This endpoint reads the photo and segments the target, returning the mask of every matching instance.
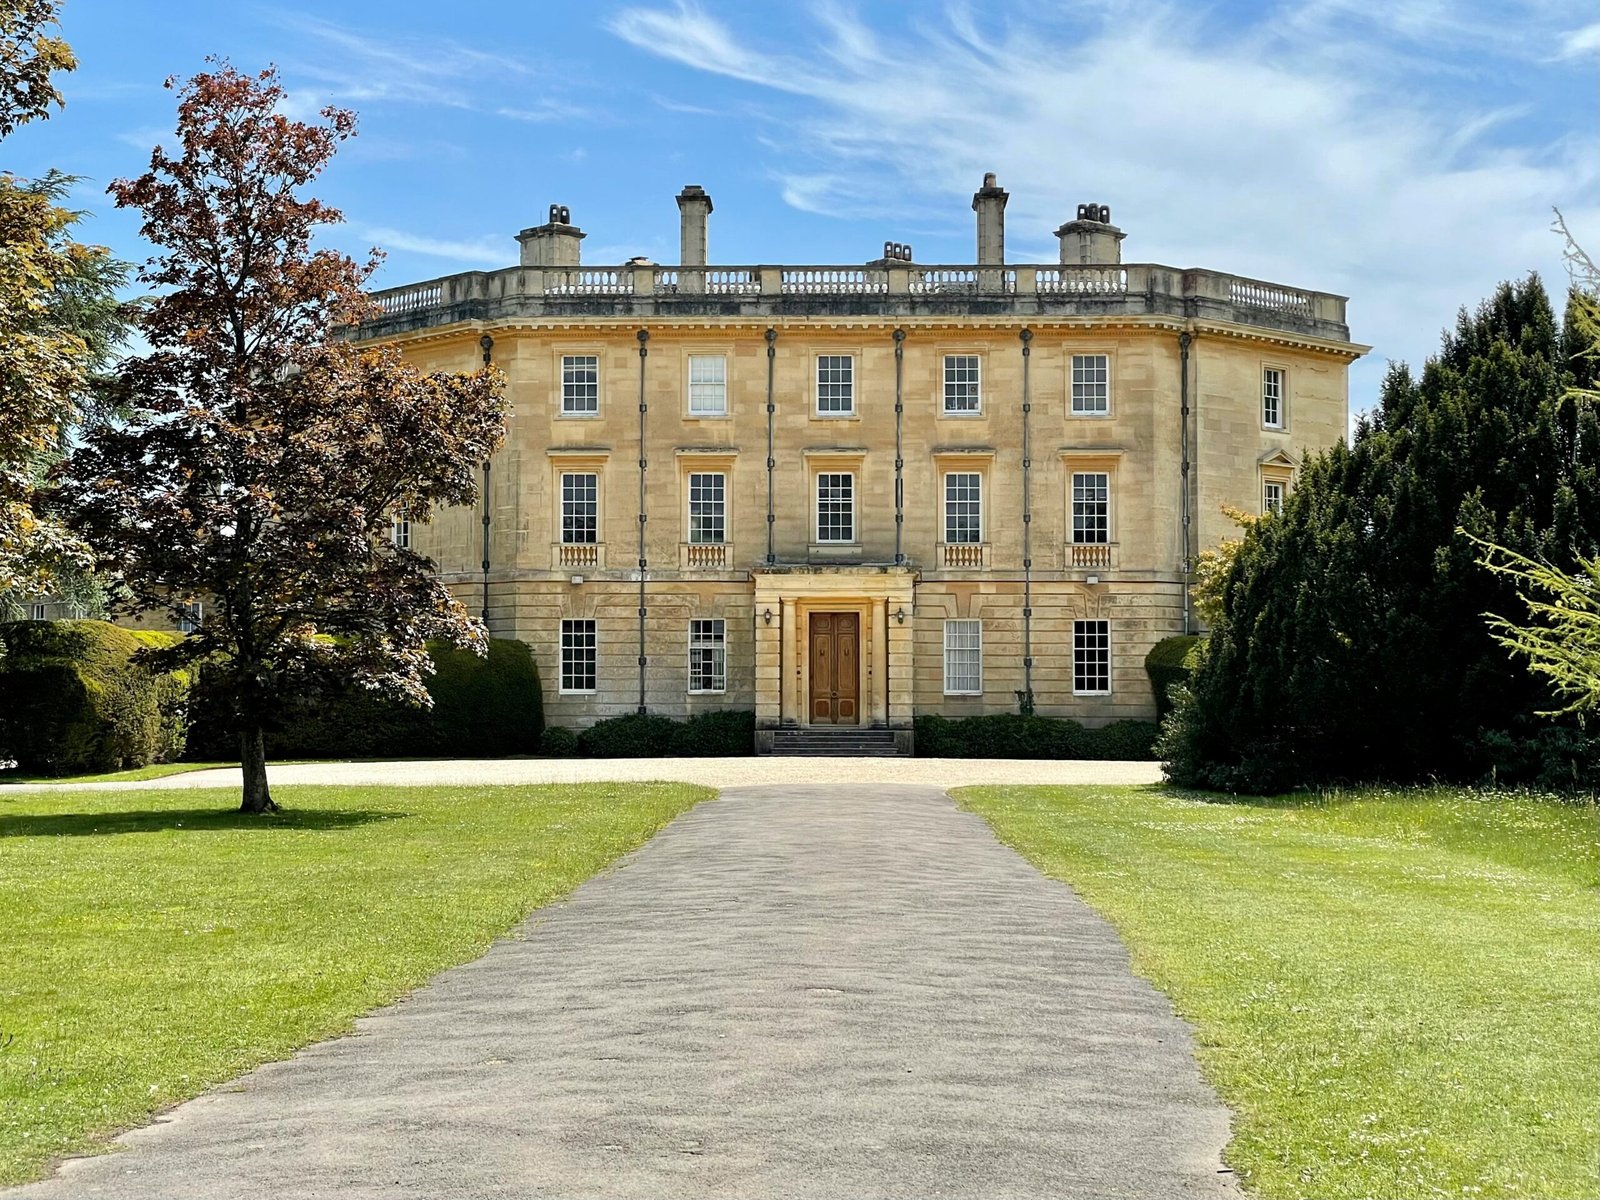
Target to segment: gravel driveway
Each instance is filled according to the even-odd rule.
[[[1069,889],[1038,874],[936,788],[857,785],[736,788],[682,816],[642,849],[532,919],[478,961],[445,973],[406,1000],[359,1022],[354,1036],[317,1045],[197,1100],[122,1138],[123,1152],[67,1163],[57,1178],[10,1193],[14,1200],[299,1198],[724,1197],[1222,1197],[1236,1194],[1219,1165],[1229,1119],[1195,1068],[1189,1032],[1158,993],[1131,973],[1122,943]]]
[[[893,783],[921,784],[944,788],[974,784],[1159,784],[1159,764],[1153,762],[974,760],[915,758],[843,758],[751,757],[739,758],[432,760],[428,761],[279,764],[268,766],[271,785],[334,784],[406,786],[654,781],[687,782],[722,788],[770,784]],[[240,788],[240,774],[237,767],[194,772],[137,783],[72,784],[68,785],[22,784],[0,788],[0,796],[11,790],[62,787],[101,789]]]

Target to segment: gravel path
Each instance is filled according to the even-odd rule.
[[[683,816],[635,854],[540,914],[478,961],[445,973],[406,1000],[359,1022],[355,1036],[317,1045],[175,1110],[155,1125],[124,1136],[124,1152],[67,1163],[57,1178],[8,1194],[11,1200],[233,1198],[384,1200],[402,1197],[1025,1197],[1159,1198],[1235,1196],[1218,1163],[1229,1121],[1194,1066],[1190,1034],[1158,993],[1131,974],[1122,943],[1069,889],[1041,876],[934,788],[835,785],[735,789]]]
[[[911,758],[833,758],[753,757],[696,759],[519,759],[279,764],[268,767],[271,785],[334,784],[409,786],[653,781],[688,782],[720,788],[771,784],[906,783],[946,788],[971,784],[1159,784],[1159,764],[1153,762],[974,760]],[[0,789],[0,797],[12,790],[62,788],[106,790],[241,787],[238,768],[199,771],[135,783],[9,785]]]

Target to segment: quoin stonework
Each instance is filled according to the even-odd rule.
[[[897,242],[864,266],[711,266],[707,256],[712,197],[696,185],[680,192],[681,262],[583,266],[582,233],[562,206],[519,235],[520,263],[377,292],[382,314],[359,331],[362,340],[395,342],[422,369],[467,371],[488,359],[508,374],[511,414],[507,445],[488,466],[482,507],[415,515],[395,535],[429,558],[495,635],[528,641],[545,677],[548,720],[573,727],[640,709],[677,718],[712,709],[753,709],[761,748],[782,728],[848,725],[896,731],[905,746],[914,715],[1014,712],[1029,696],[1036,712],[1098,723],[1156,712],[1143,658],[1157,640],[1197,628],[1187,588],[1193,557],[1231,531],[1223,506],[1259,511],[1281,502],[1304,454],[1333,444],[1347,429],[1347,365],[1367,349],[1350,341],[1343,297],[1209,271],[1121,261],[1124,236],[1103,204],[1083,204],[1059,230],[1059,264],[1007,263],[1004,192],[990,174],[975,195],[976,262],[926,265]]]

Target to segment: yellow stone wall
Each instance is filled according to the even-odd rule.
[[[879,707],[894,725],[910,720],[905,708],[954,715],[1013,710],[1023,682],[1022,320],[831,318],[779,321],[774,358],[774,549],[781,573],[756,576],[767,553],[767,325],[710,318],[651,323],[644,370],[647,481],[646,706],[677,716],[709,708],[756,708],[765,718],[792,717],[777,691],[801,644],[784,642],[781,590],[807,587],[804,578],[781,578],[782,565],[813,565],[813,477],[818,469],[852,469],[857,475],[858,546],[826,553],[852,581],[833,581],[868,618],[886,621],[883,647],[863,646],[863,665],[876,652],[889,683]],[[1028,321],[1034,690],[1039,711],[1097,722],[1155,712],[1142,658],[1155,641],[1183,630],[1179,323],[1164,319],[1099,327],[1081,320]],[[609,317],[550,326],[458,326],[410,335],[400,344],[425,369],[470,370],[480,363],[479,336],[492,333],[494,359],[509,379],[510,434],[491,469],[490,632],[528,640],[544,675],[550,721],[575,726],[637,708],[640,326]],[[1345,435],[1347,352],[1241,330],[1200,330],[1191,346],[1193,553],[1232,531],[1221,506],[1259,510],[1263,471],[1277,471]],[[413,527],[413,548],[431,557],[474,613],[481,609],[482,510],[451,510]],[[601,566],[564,569],[553,555],[559,539],[557,477],[564,463],[600,473]],[[686,476],[690,468],[728,472],[728,560],[722,569],[685,568]],[[946,569],[940,560],[943,470],[978,470],[984,477],[983,566]],[[1077,464],[1112,474],[1110,567],[1071,566],[1069,474]],[[1074,697],[1071,688],[1072,620],[1089,617],[1111,620],[1114,681],[1110,697]],[[942,621],[948,617],[983,619],[983,696],[943,696]],[[686,693],[687,627],[693,616],[727,620],[728,690],[722,697]],[[599,694],[563,697],[557,690],[561,618],[595,617],[600,645]],[[1111,363],[1111,412],[1102,418],[1070,414],[1069,367],[1073,353],[1106,353]],[[600,413],[592,418],[559,416],[560,356],[575,353],[601,356]],[[816,415],[814,373],[817,354],[852,354],[856,364],[856,414],[848,419]],[[903,328],[904,575],[887,588],[870,570],[895,561],[895,327]],[[688,354],[723,354],[727,361],[728,417],[708,418],[688,414]],[[980,357],[983,411],[977,416],[942,415],[942,369],[946,353]],[[1288,372],[1284,430],[1262,428],[1260,386],[1265,364]],[[762,622],[763,594],[780,598],[773,622]],[[892,617],[904,584],[906,621]]]

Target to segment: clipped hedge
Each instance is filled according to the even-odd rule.
[[[700,714],[681,722],[662,716],[646,714],[629,714],[600,721],[577,734],[577,752],[583,756],[600,758],[719,757],[750,756],[754,751],[755,716],[752,711],[717,711]]]
[[[1158,720],[1164,719],[1174,706],[1169,689],[1176,685],[1187,684],[1203,653],[1204,638],[1196,635],[1179,635],[1164,639],[1151,648],[1145,659],[1146,671],[1151,681],[1157,705]]]
[[[914,718],[916,756],[920,757],[1030,759],[1151,760],[1153,747],[1158,725],[1149,721],[1126,720],[1091,729],[1073,720],[1005,713],[954,719],[930,713]]]
[[[490,639],[486,657],[445,645],[429,645],[436,672],[425,681],[434,706],[427,710],[353,689],[296,703],[265,738],[268,758],[494,757],[538,753],[544,728],[540,676],[526,643],[509,639]],[[196,721],[189,748],[191,759],[234,759],[239,751],[236,734],[228,718],[229,706],[213,698],[202,671],[196,690]]]
[[[100,620],[49,622],[24,621],[0,625],[5,654],[0,660],[0,758],[14,759],[24,773],[55,776],[112,771],[174,760],[184,752],[190,680],[187,672],[158,673],[133,660],[138,650],[175,645],[178,634],[129,630]]]

